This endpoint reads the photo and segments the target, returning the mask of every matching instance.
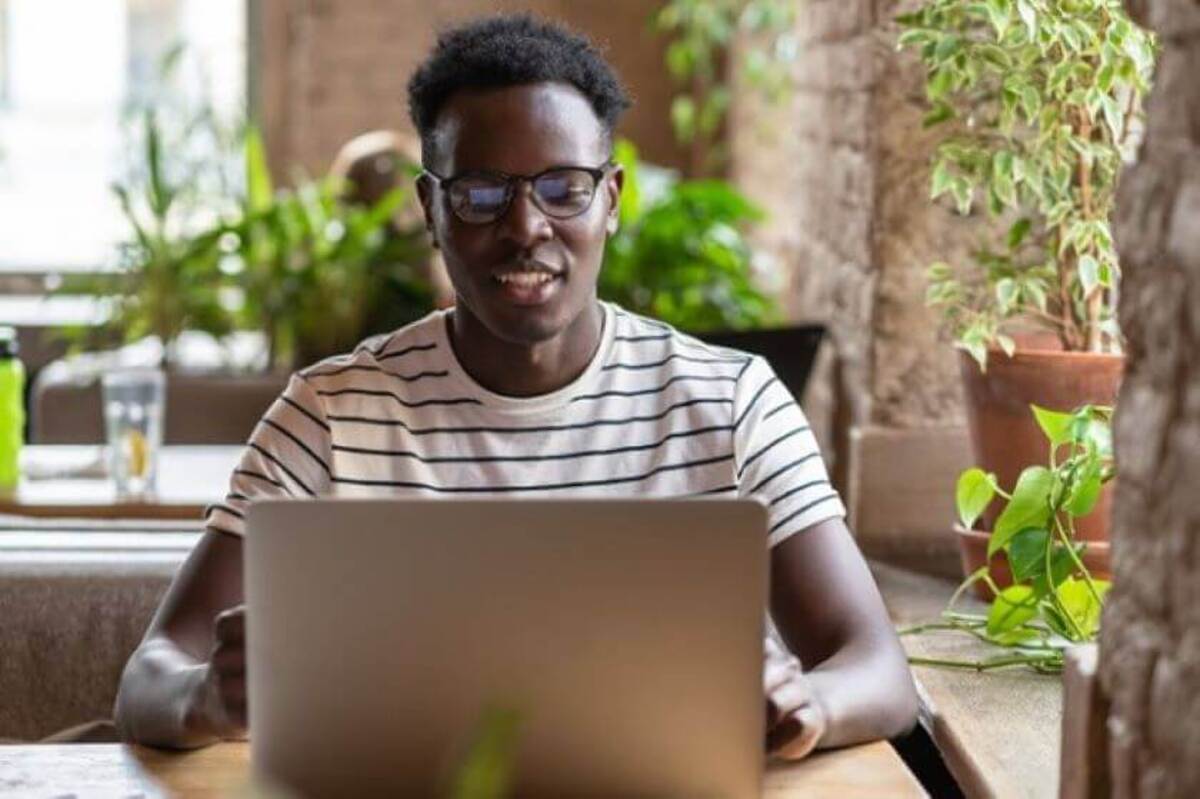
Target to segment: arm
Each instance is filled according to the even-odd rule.
[[[223,738],[244,737],[246,730],[246,703],[241,535],[247,506],[256,499],[313,496],[325,493],[329,486],[331,451],[329,428],[316,391],[302,375],[295,375],[255,429],[239,465],[230,478],[230,491],[223,502],[210,506],[206,514],[207,530],[174,580],[140,644],[131,657],[121,678],[114,714],[123,739],[166,747],[195,747]]]
[[[804,669],[805,691],[809,692],[826,726],[816,746],[827,748],[900,735],[913,727],[917,711],[917,699],[908,664],[869,569],[841,518],[832,518],[795,533],[772,549],[770,603],[774,621],[789,649],[797,655]]]
[[[246,729],[245,702],[244,636],[242,601],[242,540],[236,536],[210,531],[205,533],[171,584],[139,647],[132,654],[122,675],[114,710],[117,727],[123,739],[156,746],[186,748],[201,746],[222,738],[243,737]]]

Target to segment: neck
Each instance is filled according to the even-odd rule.
[[[447,328],[455,354],[463,368],[473,380],[488,390],[505,396],[528,397],[550,393],[567,385],[583,373],[599,348],[603,324],[603,312],[598,302],[594,302],[558,335],[544,341],[529,343],[510,342],[497,338],[476,318],[460,305],[452,311]]]

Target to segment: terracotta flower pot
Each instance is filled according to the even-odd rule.
[[[965,576],[969,575],[981,567],[985,562],[989,537],[989,533],[975,530],[968,530],[960,525],[955,525],[955,531],[959,545],[960,556]],[[1086,543],[1086,548],[1081,559],[1093,578],[1111,580],[1110,544],[1108,542],[1093,541]],[[995,583],[1002,589],[1012,585],[1013,579],[1006,556],[1002,551],[994,555],[989,564],[989,573]],[[984,582],[976,582],[972,588],[976,596],[985,601],[993,600],[994,594]]]
[[[960,351],[960,371],[963,379],[968,424],[976,465],[985,471],[995,473],[1004,488],[1010,491],[1024,467],[1047,463],[1048,443],[1030,410],[1030,404],[1065,412],[1087,403],[1106,405],[1115,405],[1124,365],[1124,356],[1045,349],[1020,348],[1010,357],[998,350],[990,351],[986,374],[968,354]],[[1107,542],[1113,485],[1111,481],[1104,487],[1093,513],[1076,521],[1076,534],[1079,540]],[[982,529],[991,530],[1002,503],[995,502],[981,520]]]

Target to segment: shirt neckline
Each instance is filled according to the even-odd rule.
[[[437,346],[446,352],[447,368],[452,378],[467,387],[472,395],[488,408],[509,413],[529,413],[542,412],[564,406],[594,383],[603,367],[613,343],[615,325],[614,314],[608,302],[598,301],[602,311],[602,324],[601,339],[595,353],[585,369],[577,378],[553,392],[529,397],[515,397],[494,392],[477,383],[464,368],[458,358],[451,343],[448,330],[451,309],[439,310],[434,329]]]

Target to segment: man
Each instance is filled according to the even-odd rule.
[[[616,231],[623,174],[609,159],[613,129],[628,100],[610,67],[587,40],[526,16],[485,19],[446,33],[408,85],[412,116],[421,137],[425,174],[417,180],[428,231],[445,259],[457,305],[298,373],[255,430],[226,501],[210,510],[207,531],[178,576],[125,671],[115,710],[125,738],[155,745],[187,747],[247,733],[241,543],[243,510],[252,498],[281,496],[672,496],[699,495],[757,496],[770,505],[771,616],[792,656],[770,635],[767,642],[768,749],[786,757],[801,757],[815,746],[835,746],[900,734],[915,720],[915,695],[905,660],[868,570],[842,520],[844,512],[801,411],[761,358],[714,347],[597,300],[596,285],[606,238]]]

